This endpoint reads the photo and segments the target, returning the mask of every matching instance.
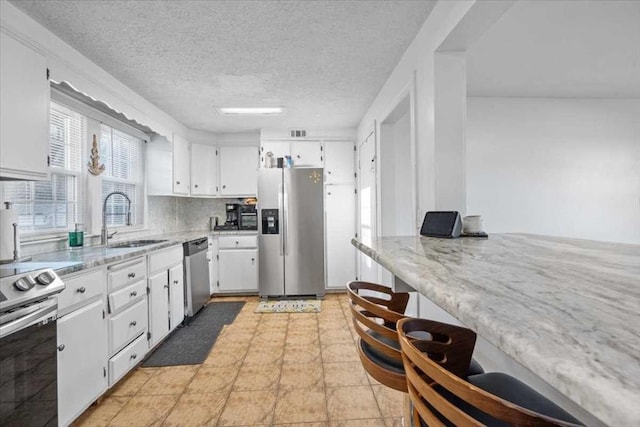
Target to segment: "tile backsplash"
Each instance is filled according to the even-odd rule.
[[[122,233],[115,236],[114,241],[135,239],[153,235],[191,230],[209,230],[210,217],[218,217],[220,225],[224,223],[226,218],[225,205],[229,203],[239,203],[244,199],[230,198],[196,198],[161,196],[148,196],[147,201],[147,220],[146,229],[136,232]],[[68,249],[67,239],[50,239],[42,242],[34,241],[27,243],[23,242],[21,246],[21,255],[26,256]],[[85,246],[98,245],[100,241],[100,236],[85,236]]]

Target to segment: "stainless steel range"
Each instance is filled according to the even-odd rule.
[[[35,263],[17,263],[0,267],[0,425],[25,425],[34,426],[57,425],[57,337],[56,333],[57,295],[65,286],[54,270]]]

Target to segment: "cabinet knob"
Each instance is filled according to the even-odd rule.
[[[197,188],[198,188],[198,184],[195,184],[194,187]]]
[[[240,242],[236,241],[235,244],[238,245],[239,243]]]
[[[170,285],[166,284],[162,286],[167,289],[170,287],[168,286]]]
[[[133,297],[137,296],[137,291],[132,291],[130,294],[131,297]]]
[[[176,181],[176,184],[179,185],[180,185],[180,181]]]
[[[333,172],[329,171],[328,170],[328,174],[331,174]]]
[[[76,292],[79,293],[85,293],[86,289],[85,287],[81,287],[77,289]]]
[[[131,355],[130,358],[130,359],[134,359],[134,361],[137,357],[137,353],[136,355],[135,353]]]
[[[331,192],[327,192],[327,195],[331,195]]]
[[[251,258],[251,261],[254,262],[255,260],[255,258]]]
[[[59,345],[57,348],[59,352],[60,350],[60,352],[64,350],[65,349],[65,345],[63,344]]]
[[[136,326],[137,324],[138,323],[134,320],[135,321],[130,322],[130,326]]]
[[[300,155],[297,155],[297,158],[300,159]]]
[[[178,284],[179,282],[179,280],[174,280],[173,282],[174,284]]]
[[[222,185],[222,188],[225,189],[226,189],[226,185]]]
[[[136,274],[132,272],[133,273],[129,273],[128,276],[129,278],[133,278],[137,275]]]

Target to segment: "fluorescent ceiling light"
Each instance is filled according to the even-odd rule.
[[[220,114],[227,115],[265,115],[282,114],[287,110],[283,107],[221,107],[216,109]]]

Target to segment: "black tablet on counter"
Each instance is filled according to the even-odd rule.
[[[457,238],[461,236],[462,226],[462,220],[458,211],[431,211],[426,213],[420,232],[420,234],[424,236],[446,238]]]

